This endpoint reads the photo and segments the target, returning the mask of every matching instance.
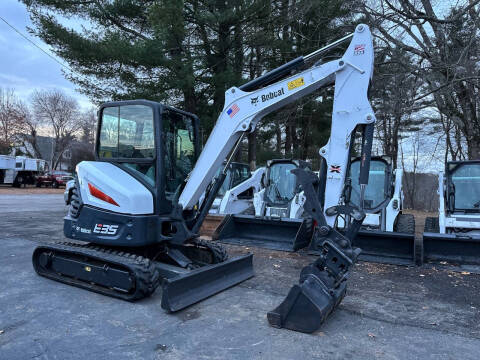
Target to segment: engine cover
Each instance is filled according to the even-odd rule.
[[[153,201],[153,196],[149,190],[140,182],[123,170],[113,164],[106,162],[83,161],[77,165],[76,171],[78,178],[83,204],[123,214],[140,215],[153,214],[154,210]],[[90,184],[114,200],[118,205],[115,205],[92,195],[88,185]]]

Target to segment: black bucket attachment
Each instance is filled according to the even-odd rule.
[[[422,244],[421,240],[417,242],[414,234],[361,229],[352,242],[354,247],[362,248],[362,251],[358,259],[364,261],[383,263],[398,265],[408,265],[421,264],[422,258],[421,252]],[[312,241],[309,247],[309,253],[315,255],[320,255],[319,245]]]
[[[237,284],[254,276],[253,265],[253,253],[240,257],[233,258],[218,264],[204,266],[198,269],[170,278],[165,279],[162,285],[162,298],[161,307],[170,312],[174,312],[182,309],[213,295]]]
[[[353,246],[358,247],[362,249],[359,260],[401,265],[413,265],[421,263],[421,251],[422,241],[416,242],[414,234],[361,229],[353,241]]]
[[[442,262],[444,261],[460,265],[480,265],[480,235],[456,234],[444,234],[429,232],[425,232],[423,235],[423,240],[424,262]]]
[[[312,223],[311,219],[272,218],[266,217],[257,217],[250,215],[227,215],[217,229],[212,238],[220,241],[224,243],[239,245],[260,247],[269,249],[285,251],[296,251],[307,246],[311,240],[312,232]]]
[[[300,276],[300,284],[292,287],[287,296],[279,306],[267,314],[267,318],[271,326],[279,328],[285,328],[306,333],[312,333],[317,331],[333,310],[340,304],[346,293],[346,278],[348,269],[352,265],[352,261],[347,257],[333,245],[329,243],[323,243],[324,249],[323,255],[317,260],[303,269]]]

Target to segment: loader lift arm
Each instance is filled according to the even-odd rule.
[[[330,313],[341,301],[345,295],[348,271],[361,251],[352,247],[352,241],[359,229],[365,215],[361,209],[338,205],[343,191],[354,133],[359,128],[363,129],[362,157],[360,179],[361,198],[363,198],[368,178],[375,116],[368,100],[367,93],[373,70],[373,44],[369,28],[362,24],[356,27],[355,32],[305,57],[298,58],[269,73],[238,88],[233,87],[226,91],[224,108],[194,168],[187,178],[185,185],[178,198],[178,204],[183,212],[192,210],[212,180],[217,170],[234,147],[238,147],[245,133],[254,131],[257,124],[264,116],[320,88],[334,84],[335,88],[330,140],[319,151],[323,159],[324,179],[325,188],[320,199],[312,184],[318,180],[314,174],[301,169],[294,170],[305,192],[306,198],[305,209],[316,221],[315,240],[323,251],[317,261],[301,270],[300,284],[293,287],[285,300],[274,310],[267,314],[270,325],[305,332],[315,332]],[[351,40],[346,52],[340,59],[321,64],[317,63],[307,69],[277,81],[306,62],[339,44]],[[221,177],[212,187],[192,229],[198,230],[223,179]],[[348,214],[353,220],[344,236],[333,228],[337,214]]]

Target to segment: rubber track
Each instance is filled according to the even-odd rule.
[[[109,296],[129,301],[135,301],[151,295],[156,289],[160,285],[161,279],[160,275],[154,264],[150,259],[137,255],[95,245],[86,245],[67,242],[60,242],[62,243],[48,244],[38,246],[33,253],[32,260],[34,268],[38,275],[54,280],[82,288]],[[38,264],[38,256],[43,252],[52,252],[69,253],[78,256],[84,256],[99,261],[127,268],[131,274],[134,274],[135,280],[135,289],[130,293],[126,293],[98,285],[92,284],[56,273],[47,271]]]
[[[208,249],[211,253],[213,257],[213,261],[212,264],[220,263],[226,261],[228,258],[228,254],[225,248],[222,246],[211,241],[198,238],[194,239],[193,244],[198,247],[203,248],[201,247]]]

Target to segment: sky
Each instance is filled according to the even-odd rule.
[[[0,19],[0,87],[6,89],[14,89],[18,97],[25,101],[29,101],[34,90],[45,90],[58,89],[75,98],[83,110],[94,107],[88,98],[76,91],[76,86],[64,77],[61,65],[23,38]],[[48,46],[39,39],[29,34],[26,26],[32,26],[26,7],[17,0],[0,0],[0,16],[46,51],[55,56]],[[56,58],[62,63],[62,59]]]

